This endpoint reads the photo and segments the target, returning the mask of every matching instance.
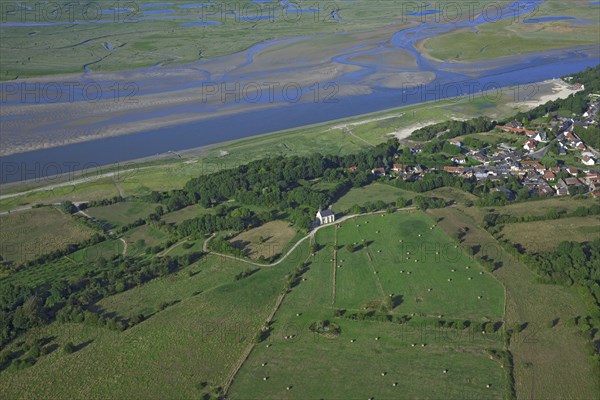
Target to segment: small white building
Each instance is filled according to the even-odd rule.
[[[335,221],[335,215],[331,209],[327,209],[325,210],[319,210],[316,216],[317,220],[318,220],[320,225],[322,225],[332,223]]]

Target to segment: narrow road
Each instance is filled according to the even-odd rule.
[[[125,256],[128,248],[128,245],[126,241],[122,238],[118,238],[118,240],[122,242],[123,246],[122,255]]]

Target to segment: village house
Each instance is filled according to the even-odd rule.
[[[577,168],[571,167],[567,167],[566,170],[570,175],[574,176],[578,175],[579,171]]]
[[[530,151],[535,150],[537,144],[536,140],[532,139],[531,139],[527,141],[526,141],[523,147],[526,150]]]
[[[547,134],[543,131],[538,131],[536,135],[532,138],[539,142],[547,142]]]
[[[578,139],[571,131],[567,131],[564,136],[568,141],[573,142],[577,141]]]
[[[581,141],[578,141],[574,143],[574,147],[580,150],[586,150],[587,148],[585,144]]]
[[[560,179],[556,184],[555,189],[556,187],[556,193],[559,197],[560,196],[568,195],[568,187],[564,181],[565,180]]]
[[[453,139],[449,139],[448,142],[453,145],[455,145],[461,147],[463,144],[460,140],[456,138],[451,138]]]
[[[444,166],[443,169],[446,173],[447,172],[454,174],[459,174],[459,175],[464,173],[465,169],[464,167],[454,166]]]
[[[544,179],[549,180],[553,180],[557,177],[556,176],[552,171],[549,170],[544,173]]]
[[[317,214],[316,217],[319,222],[320,226],[321,225],[332,223],[335,221],[335,215],[331,209],[322,210],[320,209]]]
[[[392,171],[397,173],[404,172],[407,170],[408,166],[405,164],[399,164],[395,163],[394,165],[393,163]]]
[[[452,161],[456,164],[463,165],[466,163],[466,158],[464,157],[460,157],[454,156],[456,157],[452,157]]]
[[[594,172],[590,173],[588,173],[584,178],[585,182],[589,185],[591,185],[595,183],[600,183],[600,173]]]
[[[524,160],[526,161],[521,161],[521,165],[531,167],[535,170],[539,172],[541,172],[545,170],[545,168],[539,161],[535,160]]]
[[[596,165],[595,164],[595,160],[592,158],[588,156],[583,156],[581,160],[583,164],[590,166]]]
[[[505,126],[509,128],[519,128],[517,129],[523,128],[523,124],[520,122],[516,120],[515,120],[508,122]]]
[[[554,190],[547,184],[539,184],[541,185],[537,185],[536,189],[538,194],[543,195],[549,195],[554,193]]]
[[[564,183],[565,182],[567,186],[583,186],[583,184],[578,178],[574,177],[572,177],[564,179]]]
[[[375,168],[371,171],[373,175],[378,176],[385,176],[386,174],[385,168],[381,167],[379,168]]]

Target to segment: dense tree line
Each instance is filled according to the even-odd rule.
[[[234,169],[220,171],[210,175],[194,178],[187,182],[183,189],[163,193],[153,192],[146,199],[147,201],[161,203],[171,212],[193,204],[200,204],[204,207],[213,207],[229,200],[236,200],[242,204],[259,206],[286,213],[291,221],[304,230],[309,227],[318,208],[328,206],[353,187],[360,187],[371,183],[373,179],[371,168],[391,165],[398,148],[398,140],[391,140],[363,152],[343,156],[318,154],[302,157],[297,156],[289,157],[280,156],[254,161]],[[182,223],[179,230],[182,235],[198,232],[208,233],[223,229],[242,230],[267,220],[266,216],[253,213],[246,215],[204,216]],[[308,183],[318,179],[333,183],[328,189],[316,190]],[[348,172],[349,167],[357,167],[357,172]]]
[[[594,204],[588,207],[581,206],[571,212],[560,212],[555,209],[548,210],[545,214],[533,216],[529,215],[527,216],[518,216],[505,214],[491,213],[485,215],[483,219],[485,228],[488,229],[491,227],[503,224],[550,220],[573,217],[581,217],[600,214],[600,204]]]
[[[88,270],[81,276],[68,279],[62,279],[35,287],[25,285],[3,284],[0,288],[0,345],[5,345],[19,335],[34,327],[49,323],[57,319],[67,321],[78,321],[96,317],[86,316],[86,310],[102,298],[124,291],[153,279],[167,275],[195,262],[201,257],[203,253],[194,253],[183,256],[155,258],[126,257],[118,256],[109,261],[101,257],[95,262],[94,269]]]
[[[413,203],[417,209],[422,210],[426,210],[432,208],[443,208],[446,204],[446,200],[442,198],[423,196],[418,195],[413,199]]]
[[[447,139],[469,134],[483,132],[487,132],[495,128],[496,122],[485,117],[477,117],[466,121],[451,120],[427,126],[413,131],[411,135],[411,139],[419,141],[428,141],[436,138]]]

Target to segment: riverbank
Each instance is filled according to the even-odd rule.
[[[538,85],[536,103],[529,101],[514,103],[513,90],[506,90],[501,99],[494,99],[483,96],[453,98],[398,108],[289,129],[177,151],[170,151],[117,163],[46,177],[41,176],[28,180],[1,184],[0,209],[5,211],[27,205],[53,202],[68,198],[74,201],[106,198],[120,194],[116,185],[127,194],[138,194],[152,190],[169,190],[179,188],[191,177],[213,172],[225,168],[234,168],[255,159],[278,155],[290,156],[311,154],[318,151],[324,154],[344,154],[365,148],[370,145],[384,142],[392,135],[405,140],[415,129],[450,118],[466,119],[481,115],[495,119],[510,116],[522,109],[529,109],[549,95],[559,83],[545,80]],[[352,136],[346,133],[344,127],[352,127]],[[563,90],[554,94],[562,96],[569,94]]]

